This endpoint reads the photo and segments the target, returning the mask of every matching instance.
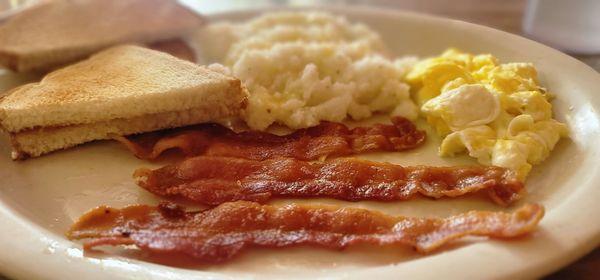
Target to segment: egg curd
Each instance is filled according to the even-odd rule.
[[[222,69],[243,81],[250,93],[244,118],[249,127],[256,130],[264,130],[274,123],[282,124],[294,129],[316,126],[322,120],[340,122],[349,116],[356,120],[365,119],[378,112],[415,119],[418,115],[418,108],[410,97],[409,87],[402,79],[411,67],[410,59],[389,59],[386,55],[386,47],[377,33],[362,24],[351,24],[345,18],[317,12],[278,12],[264,15],[243,24],[224,23],[209,25],[203,36],[208,43],[210,38],[217,38],[220,48],[207,47],[204,54],[222,62],[226,68]],[[213,69],[221,68],[213,65]]]
[[[497,58],[488,54],[474,55],[451,49],[438,56],[421,61],[406,75],[406,79],[413,88],[416,100],[428,122],[444,137],[439,150],[440,156],[452,156],[464,152],[477,159],[481,164],[505,167],[514,170],[521,179],[525,179],[533,166],[543,161],[549,154],[561,137],[567,137],[568,133],[566,125],[552,118],[552,106],[549,101],[549,94],[539,84],[536,70],[531,63],[500,63]]]

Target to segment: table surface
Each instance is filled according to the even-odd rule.
[[[300,5],[323,4],[347,4],[371,5],[389,8],[413,11],[431,14],[470,22],[488,26],[516,34],[523,35],[522,28],[523,17],[527,2],[523,0],[456,0],[452,1],[442,0],[405,0],[401,1],[395,0],[334,0],[329,1],[315,0],[283,0],[227,1],[181,0],[207,13],[261,6],[274,5]],[[593,251],[576,262],[544,278],[548,280],[563,279],[600,279],[600,247]],[[589,65],[600,72],[600,54],[594,55],[587,55],[569,54]],[[0,12],[8,7],[2,7],[6,1],[0,0]],[[0,279],[4,279],[0,274]]]

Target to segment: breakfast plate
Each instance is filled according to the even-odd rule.
[[[389,11],[362,7],[319,7],[315,9],[346,16],[352,21],[364,23],[380,33],[394,55],[434,56],[451,46],[472,53],[491,53],[502,61],[524,61],[534,63],[539,73],[541,83],[556,95],[553,104],[555,118],[566,123],[570,130],[570,138],[561,140],[549,158],[531,172],[527,181],[528,195],[520,202],[536,202],[545,206],[546,214],[537,231],[529,236],[508,241],[469,239],[436,253],[419,255],[409,249],[391,246],[378,248],[360,246],[338,251],[301,247],[284,250],[260,249],[245,253],[228,263],[220,265],[180,264],[176,266],[166,266],[135,252],[120,252],[116,255],[83,252],[82,245],[65,239],[64,233],[75,220],[86,211],[101,204],[118,207],[133,204],[157,204],[159,199],[135,185],[131,177],[133,170],[140,166],[154,167],[160,164],[138,160],[117,143],[108,141],[90,143],[76,148],[25,161],[11,161],[8,139],[0,141],[0,152],[6,156],[0,157],[0,225],[3,229],[0,233],[0,270],[8,276],[17,278],[94,279],[168,279],[307,278],[362,279],[367,277],[392,278],[408,277],[422,279],[443,276],[449,278],[536,278],[554,271],[594,248],[600,241],[600,225],[595,217],[600,208],[596,203],[600,197],[596,182],[600,180],[600,148],[594,141],[600,137],[600,98],[595,93],[600,77],[597,72],[565,54],[529,40],[493,29],[463,22],[410,13]],[[436,200],[418,199],[400,203],[360,202],[343,202],[325,199],[315,200],[321,203],[376,209],[390,214],[412,216],[446,216],[470,210],[504,210],[500,207],[472,197],[453,200],[446,199]],[[441,158],[436,153],[441,140],[430,136],[423,147],[403,153],[376,153],[359,156],[366,159],[404,164],[451,165],[476,163],[467,157]],[[238,21],[248,19],[266,10],[253,10],[210,15],[208,19]],[[0,77],[0,88],[5,90],[30,78],[4,73]],[[275,200],[275,205],[302,200]],[[361,123],[374,123],[384,118],[377,117]]]

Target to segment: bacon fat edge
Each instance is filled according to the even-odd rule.
[[[391,125],[383,124],[378,124],[368,127],[359,127],[350,129],[341,123],[323,122],[318,126],[300,130],[288,135],[280,136],[264,132],[253,131],[237,133],[217,124],[208,124],[174,130],[151,133],[128,137],[116,136],[113,138],[122,143],[139,158],[146,159],[154,159],[167,150],[177,149],[187,156],[203,155],[235,157],[260,160],[278,157],[291,157],[304,160],[311,160],[377,151],[401,151],[416,148],[424,142],[426,133],[417,129],[411,121],[401,117],[393,117]]]
[[[444,167],[412,166],[406,167],[394,164],[374,162],[352,158],[341,158],[320,162],[310,162],[289,158],[280,158],[261,161],[223,157],[198,156],[154,170],[138,169],[134,174],[137,184],[155,194],[163,196],[180,197],[207,205],[216,205],[230,201],[245,200],[263,203],[272,198],[281,197],[324,197],[350,201],[370,200],[381,201],[398,201],[410,199],[418,195],[434,198],[462,196],[469,193],[484,192],[497,204],[505,206],[519,199],[524,191],[524,184],[516,178],[514,172],[504,168],[489,166]]]
[[[252,202],[239,201],[227,203],[205,211],[191,212],[171,203],[162,203],[158,206],[138,205],[119,209],[103,206],[94,209],[81,217],[66,234],[71,239],[87,239],[83,248],[88,249],[103,245],[135,245],[141,249],[157,253],[180,253],[196,258],[202,262],[221,262],[229,260],[248,247],[262,247],[279,248],[302,244],[334,249],[340,249],[356,244],[388,245],[395,244],[411,246],[421,253],[431,252],[456,239],[470,235],[504,239],[521,236],[533,231],[544,214],[543,206],[535,204],[528,204],[511,213],[502,212],[472,211],[445,218],[417,218],[385,215],[379,212],[356,208],[339,208],[328,206],[308,206],[296,205],[276,206],[262,205]]]

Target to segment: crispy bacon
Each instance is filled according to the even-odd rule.
[[[521,236],[533,231],[544,214],[543,206],[535,204],[528,204],[511,213],[479,211],[473,211],[446,218],[417,218],[385,215],[379,212],[356,208],[339,208],[328,206],[305,206],[301,205],[271,206],[250,202],[240,201],[227,203],[212,209],[198,212],[187,212],[182,208],[171,203],[161,203],[158,207],[140,205],[117,209],[104,206],[94,209],[80,218],[66,234],[71,239],[92,239],[85,243],[84,248],[89,249],[103,245],[135,245],[141,249],[159,253],[183,253],[204,262],[222,262],[230,259],[247,247],[256,246],[278,248],[303,244],[341,250],[351,245],[363,243],[375,245],[397,244],[411,246],[421,253],[431,252],[451,241],[468,235],[507,238]]]
[[[418,194],[428,197],[455,197],[470,193],[482,191],[487,193],[492,200],[501,205],[507,205],[520,198],[524,188],[513,172],[504,168],[489,166],[451,167],[431,167],[423,166],[405,167],[393,164],[372,162],[353,158],[342,158],[319,162],[310,162],[289,158],[282,158],[259,161],[235,158],[198,156],[154,170],[138,169],[134,174],[138,185],[158,195],[167,196],[180,196],[196,202],[211,205],[217,205],[224,202],[242,200],[264,202],[273,197],[326,197],[351,201],[367,200],[388,201],[408,200]]]
[[[201,155],[226,156],[260,160],[277,157],[291,157],[306,160],[312,160],[330,156],[334,157],[376,151],[400,151],[415,148],[423,143],[426,135],[424,131],[417,130],[413,123],[401,117],[394,117],[391,125],[377,124],[370,127],[359,127],[351,129],[340,123],[324,122],[315,127],[300,130],[288,135],[280,136],[264,132],[253,131],[237,133],[217,124],[210,124],[159,133],[152,133],[127,138],[118,136],[114,138],[126,145],[137,157],[145,159],[152,159],[156,158],[165,151],[171,149],[178,149],[188,156]]]

